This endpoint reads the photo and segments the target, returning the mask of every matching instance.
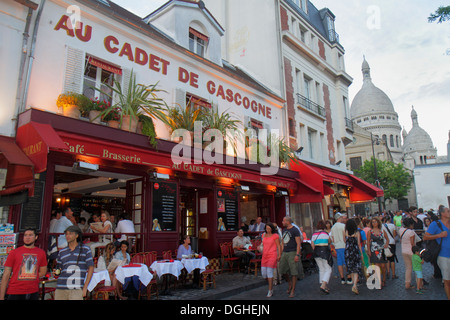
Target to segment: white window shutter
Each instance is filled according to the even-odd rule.
[[[122,68],[122,75],[117,77],[121,77],[121,79],[118,79],[118,81],[121,85],[122,92],[123,94],[127,94],[129,87],[130,80],[131,76],[131,69],[126,68]],[[116,104],[118,99],[117,94],[113,94],[113,98],[112,105]]]
[[[67,45],[66,59],[65,72],[64,77],[63,92],[70,92],[81,93],[82,91],[83,78],[84,72],[85,56],[84,51],[68,46]]]
[[[176,87],[174,97],[175,100],[173,105],[184,109],[186,106],[186,93],[183,89],[177,88]]]

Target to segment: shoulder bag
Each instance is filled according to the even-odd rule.
[[[423,258],[425,262],[431,262],[436,261],[439,254],[441,250],[441,246],[443,240],[442,237],[440,242],[437,241],[437,239],[429,240],[425,241],[425,250],[422,251],[422,258]],[[444,231],[440,221],[436,221],[437,224],[441,231]]]

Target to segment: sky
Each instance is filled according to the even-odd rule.
[[[450,21],[439,24],[435,22],[430,24],[426,18],[440,6],[449,4],[441,0],[315,0],[311,1],[318,9],[329,8],[336,16],[335,27],[345,51],[346,72],[354,79],[349,89],[350,104],[362,85],[361,65],[364,55],[371,68],[372,82],[389,96],[399,117],[400,124],[408,132],[412,129],[411,111],[413,105],[418,115],[419,125],[428,132],[440,156],[447,156],[447,145],[450,127]],[[139,16],[143,17],[164,4],[168,0],[113,0],[114,2]]]

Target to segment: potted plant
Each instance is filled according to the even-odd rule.
[[[58,108],[62,108],[63,110],[63,115],[66,116],[74,118],[79,118],[80,116],[80,111],[78,105],[79,98],[79,94],[72,92],[67,92],[59,95],[56,104]]]
[[[131,71],[130,79],[126,91],[117,79],[114,79],[113,84],[114,85],[104,84],[108,89],[109,93],[97,88],[94,89],[109,97],[113,102],[113,104],[101,112],[101,116],[105,118],[110,113],[116,110],[120,110],[120,117],[119,122],[122,129],[132,132],[136,132],[138,120],[138,116],[141,112],[155,118],[159,112],[162,114],[161,108],[166,105],[163,100],[157,97],[157,93],[161,92],[162,90],[157,89],[157,84],[153,85],[147,85],[137,84],[135,74]]]
[[[165,111],[167,112],[162,114],[164,115],[158,117],[162,122],[168,126],[171,133],[178,129],[184,129],[190,132],[191,146],[194,132],[195,121],[203,121],[204,115],[204,110],[201,108],[196,109],[192,107],[191,103],[188,103],[184,108],[178,105],[170,107],[168,105]],[[173,140],[176,142],[181,142],[177,137]]]
[[[236,135],[242,131],[238,130],[239,126],[242,122],[238,120],[232,118],[231,114],[226,111],[219,114],[217,110],[213,108],[205,110],[202,120],[203,120],[203,132],[206,137],[209,129],[215,129],[219,131],[222,135],[224,142],[224,146],[223,153],[226,154],[226,145],[227,141],[231,143],[234,151],[237,155],[237,141],[238,135]],[[211,143],[206,142],[202,145],[205,147]]]
[[[155,149],[157,144],[155,127],[154,126],[153,119],[150,117],[143,114],[139,114],[139,115],[138,133],[148,136],[150,144],[151,144]]]
[[[102,111],[103,111],[110,107],[110,103],[109,102],[105,100],[101,101],[100,100],[96,98],[95,100],[91,100],[91,105],[89,110],[88,111],[88,117],[90,121],[91,122],[96,123],[100,123],[102,119],[104,122],[105,120],[101,116]]]

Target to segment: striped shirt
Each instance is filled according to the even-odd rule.
[[[88,246],[78,244],[76,248],[72,251],[69,247],[64,248],[59,251],[57,259],[57,266],[61,269],[61,273],[57,281],[57,289],[81,289],[83,288],[88,269],[90,266],[94,266],[91,250]]]
[[[316,246],[327,246],[329,242],[329,235],[327,232],[320,230],[321,231],[317,231],[312,235],[311,240],[314,244]]]

